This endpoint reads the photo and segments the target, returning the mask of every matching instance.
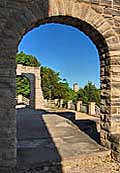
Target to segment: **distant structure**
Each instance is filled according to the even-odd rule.
[[[74,83],[73,86],[73,91],[78,92],[79,91],[79,87],[78,83]]]

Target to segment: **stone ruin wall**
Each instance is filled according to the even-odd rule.
[[[42,91],[41,86],[41,80],[40,71],[40,67],[36,67],[24,66],[20,64],[17,65],[16,74],[18,75],[22,75],[28,78],[30,82],[31,87],[30,100],[30,107],[36,109],[42,109],[44,106],[44,100]]]

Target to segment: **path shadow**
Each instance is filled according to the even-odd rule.
[[[93,120],[87,119],[84,119],[80,120],[75,120],[75,124],[79,127],[79,129],[86,133],[88,135],[99,144],[100,144],[100,132],[98,132],[97,122]]]
[[[28,173],[36,171],[44,173],[48,172],[52,173],[56,172],[58,173],[62,173],[61,157],[59,152],[48,128],[46,123],[44,119],[44,116],[47,112],[44,110],[35,111],[31,109],[25,108],[20,108],[22,109],[17,109],[17,139],[18,143],[17,148],[17,173]]]
[[[71,111],[66,111],[62,112],[56,111],[46,111],[46,115],[47,113],[52,114],[56,114],[60,116],[70,120],[74,122],[75,120],[76,113]]]

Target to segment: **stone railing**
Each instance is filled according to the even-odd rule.
[[[80,111],[84,113],[88,113],[88,105],[86,104],[82,104],[81,106],[81,110]]]
[[[97,106],[95,102],[90,102],[89,105],[88,114],[91,115],[95,116],[100,118],[100,107]]]
[[[100,117],[100,109],[96,104],[95,102],[91,102],[87,105],[88,104],[83,104],[82,101],[78,101],[75,105],[72,101],[71,99],[69,102],[68,100],[68,103],[67,108],[71,110],[75,110],[79,112],[83,112],[93,116]]]
[[[29,105],[30,101],[30,100],[22,95],[18,95],[16,99],[17,103],[18,104],[22,104]]]
[[[60,99],[56,99],[54,100],[45,100],[45,105],[49,107],[53,107],[66,108],[71,110],[75,110],[76,111],[85,113],[93,116],[100,117],[100,107],[97,106],[95,102],[91,102],[88,104],[83,104],[82,101],[78,101],[76,104],[71,101],[73,100],[70,100],[68,101],[66,106],[64,105],[64,101],[63,99],[59,100]]]
[[[49,100],[45,99],[44,101],[46,106],[48,106],[52,107],[50,106],[54,107],[58,107],[63,108],[64,104],[64,100],[63,99],[59,100],[60,99]]]

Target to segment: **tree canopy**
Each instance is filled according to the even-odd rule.
[[[80,88],[80,90],[78,92],[78,100],[82,100],[84,103],[88,104],[88,102],[92,102],[92,101],[96,102],[97,105],[100,106],[100,89],[96,88],[96,86],[90,82],[88,80],[88,84],[85,85],[84,88]]]
[[[41,67],[41,83],[43,94],[45,99],[64,99],[65,102],[69,101],[67,100],[72,100],[75,104],[77,100],[81,100],[84,101],[82,102],[87,104],[92,101],[96,102],[99,107],[100,104],[100,89],[97,89],[95,85],[90,82],[83,87],[85,88],[80,88],[78,92],[77,93],[72,90],[69,85],[66,79],[61,79],[60,74],[59,72],[55,72],[53,69],[46,67]],[[37,59],[37,58],[31,55],[27,55],[23,52],[21,52],[17,54],[16,58],[16,62],[27,66],[27,65],[30,66],[38,67],[40,66],[40,62]],[[30,84],[28,80],[24,77],[17,77],[16,79],[17,91],[17,95],[20,94],[24,95],[25,97],[29,98],[30,94]]]
[[[26,66],[39,67],[40,65],[40,63],[35,56],[25,54],[22,50],[21,52],[16,55],[16,60],[17,64],[21,64]]]
[[[25,77],[21,76],[17,76],[16,79],[16,95],[17,95],[21,94],[27,98],[31,97],[30,96],[30,84],[29,80]],[[25,53],[21,51],[21,52],[16,55],[16,62],[17,64],[21,64],[26,66],[39,67],[40,65],[40,63],[35,56],[25,54]]]
[[[41,67],[41,81],[42,81],[41,83],[44,96],[45,99],[63,99],[67,101],[68,100],[69,100],[73,99],[75,92],[70,88],[68,83],[67,83],[66,79],[63,79],[63,81],[60,77],[60,74],[51,69],[47,67]]]
[[[19,77],[16,77],[16,93],[17,95],[22,94],[24,97],[29,98],[30,96],[30,84],[29,80],[25,77],[21,76],[17,76]]]

